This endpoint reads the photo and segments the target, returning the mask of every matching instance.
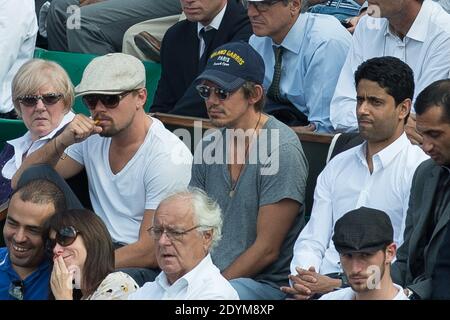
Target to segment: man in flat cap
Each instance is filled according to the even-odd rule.
[[[114,53],[95,58],[85,69],[81,82],[75,89],[77,96],[82,96],[85,104],[91,112],[91,118],[78,114],[62,133],[49,142],[39,153],[35,153],[22,164],[12,181],[13,188],[24,170],[31,165],[41,163],[54,167],[57,173],[64,178],[69,178],[86,168],[91,202],[94,210],[106,224],[116,246],[115,257],[116,268],[157,268],[153,242],[147,232],[151,225],[154,212],[162,199],[179,188],[186,187],[189,181],[192,156],[187,147],[158,120],[146,115],[144,110],[147,94],[145,87],[145,69],[141,61],[132,56],[120,53]],[[147,269],[139,269],[142,279],[129,272],[140,285],[146,281],[152,281],[159,271],[149,274]]]
[[[390,272],[391,261],[396,257],[396,245],[393,240],[394,232],[389,216],[383,211],[365,207],[361,207],[347,213],[336,222],[334,229],[333,241],[340,258],[341,266],[346,277],[349,287],[331,292],[322,296],[320,300],[408,300],[401,287],[393,283]]]

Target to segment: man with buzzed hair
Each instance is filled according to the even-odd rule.
[[[66,209],[66,202],[63,192],[53,183],[47,180],[41,179],[28,182],[16,190],[10,200],[5,226],[3,231],[6,247],[0,249],[0,300],[43,300],[48,298],[51,269],[50,260],[46,258],[43,231],[43,225],[50,216],[59,211]]]

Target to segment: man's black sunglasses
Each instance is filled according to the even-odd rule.
[[[116,108],[119,104],[122,99],[135,90],[131,90],[129,91],[125,91],[119,94],[110,94],[112,95],[104,94],[88,94],[83,96],[82,98],[83,102],[90,110],[94,110],[96,107],[99,100],[106,108],[111,109]]]

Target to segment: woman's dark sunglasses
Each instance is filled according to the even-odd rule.
[[[42,100],[43,103],[47,106],[56,104],[63,96],[63,94],[53,93],[47,93],[49,94],[39,95],[27,95],[19,97],[17,99],[21,104],[27,107],[33,107],[37,105],[38,101],[38,100]]]
[[[54,239],[48,239],[47,242],[47,250],[52,251],[56,245],[57,244],[62,245],[60,246],[66,247],[70,245],[75,241],[77,237],[80,232],[74,227],[72,226],[67,226],[69,227],[64,227],[57,231]]]
[[[83,102],[90,110],[94,110],[96,107],[99,101],[107,108],[111,109],[116,108],[122,99],[135,90],[130,90],[132,91],[126,91],[119,94],[114,94],[109,95],[105,94],[89,94],[82,97]]]
[[[225,100],[230,96],[231,92],[227,91],[224,89],[216,87],[212,87],[205,85],[198,85],[197,84],[196,89],[201,97],[206,100],[210,97],[212,91],[213,89],[215,93],[219,99],[220,100]]]

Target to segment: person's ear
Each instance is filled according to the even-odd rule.
[[[396,244],[395,243],[391,243],[391,244],[387,246],[385,251],[386,255],[386,264],[391,264],[391,262],[395,259],[397,250]]]
[[[263,94],[264,96],[264,91],[262,86],[256,84],[252,93],[248,99],[248,101],[249,105],[253,105],[255,104],[262,99]]]
[[[213,229],[209,229],[202,232],[203,236],[203,245],[205,252],[208,252],[212,242],[213,237],[213,233],[214,233]]]
[[[403,121],[409,114],[411,109],[412,103],[411,99],[408,98],[404,100],[396,107],[399,108],[399,119]]]
[[[142,108],[143,110],[147,99],[147,92],[146,88],[140,88],[142,89],[138,89],[137,93],[138,97],[138,102],[136,106],[136,109]]]
[[[293,0],[289,2],[289,4],[290,12],[292,17],[296,16],[301,10],[302,6],[302,0]]]

